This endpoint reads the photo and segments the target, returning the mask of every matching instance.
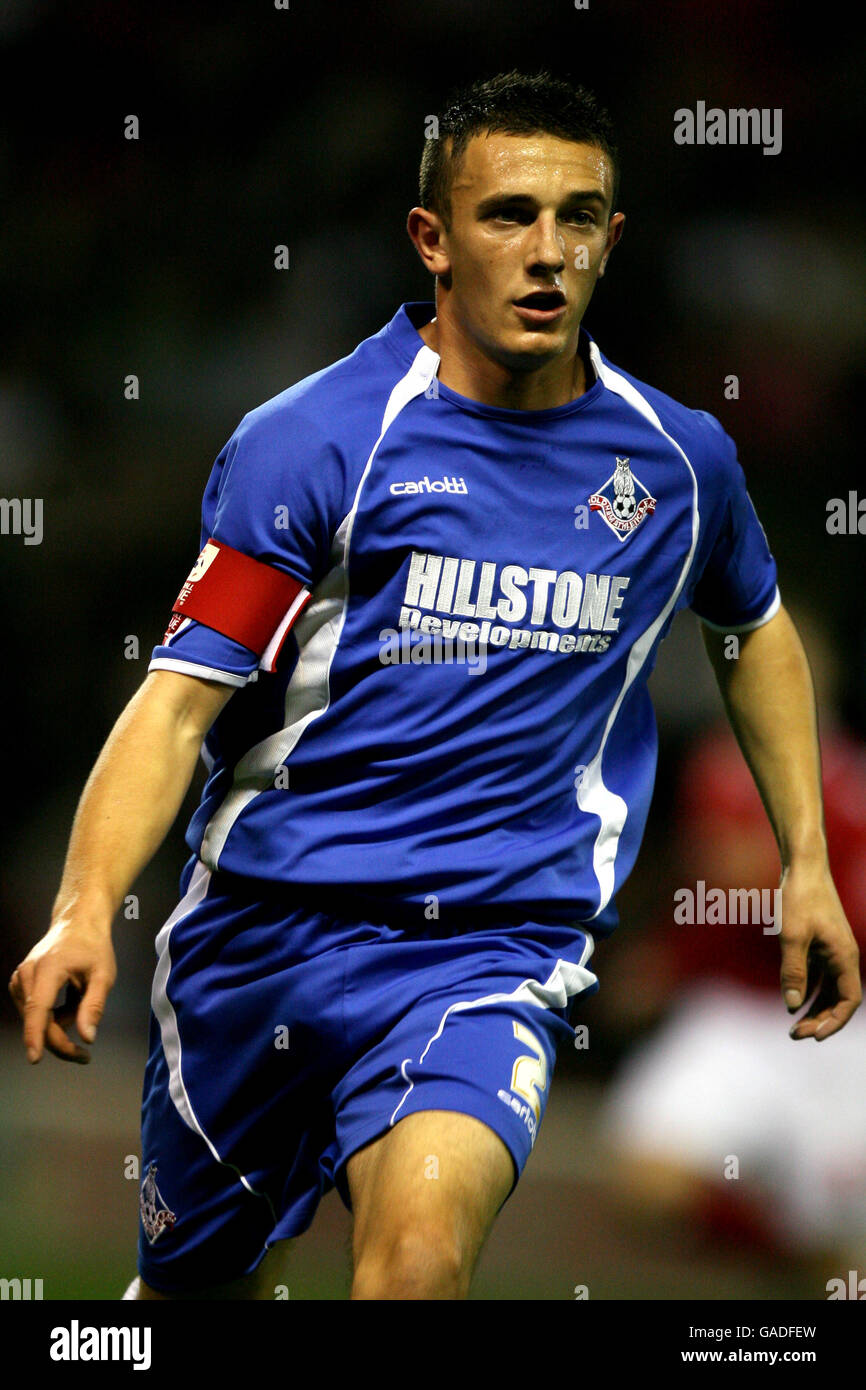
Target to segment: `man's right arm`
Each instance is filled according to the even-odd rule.
[[[119,717],[87,781],[75,817],[61,883],[52,911],[50,928],[13,973],[9,988],[24,1023],[24,1043],[30,1061],[38,1061],[45,1047],[64,1060],[87,1061],[90,1055],[73,1042],[51,1012],[60,989],[69,982],[82,996],[74,1018],[82,1039],[92,1042],[116,973],[110,928],[128,890],[159,847],[175,819],[189,788],[205,735],[237,687],[170,671],[154,670],[149,675]]]

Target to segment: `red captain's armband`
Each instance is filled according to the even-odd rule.
[[[268,564],[250,557],[211,537],[204,547],[173,605],[172,616],[163,639],[164,644],[187,617],[193,619],[253,651],[267,669],[273,669],[283,640],[301,609],[310,597],[309,591],[301,582]]]

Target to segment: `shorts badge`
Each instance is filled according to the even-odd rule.
[[[176,1216],[168,1207],[160,1193],[155,1180],[157,1171],[156,1164],[150,1164],[140,1190],[140,1205],[142,1224],[149,1242],[152,1246],[165,1229],[171,1229],[175,1224]]]

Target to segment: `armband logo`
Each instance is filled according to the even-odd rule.
[[[219,547],[208,541],[195,563],[182,588],[176,602],[175,608],[183,606],[192,591],[192,586],[201,580],[219,553]]]
[[[197,582],[204,574],[219,552],[218,547],[211,542],[208,541],[198,558],[189,575],[187,582],[192,583]]]
[[[264,669],[273,670],[287,632],[310,595],[309,590],[298,580],[266,562],[255,559],[211,537],[205,545],[175,600],[164,643],[190,618],[254,652],[265,663]]]

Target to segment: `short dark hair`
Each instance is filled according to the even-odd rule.
[[[482,133],[527,134],[543,133],[598,147],[610,159],[613,175],[613,197],[611,211],[615,210],[619,179],[619,158],[610,116],[591,91],[564,78],[554,78],[547,70],[528,75],[515,70],[456,89],[447,99],[446,108],[438,123],[438,138],[427,138],[421,162],[419,180],[420,205],[440,215],[448,229],[451,218],[451,187],[458,165],[471,138]],[[450,149],[445,148],[450,136]]]

